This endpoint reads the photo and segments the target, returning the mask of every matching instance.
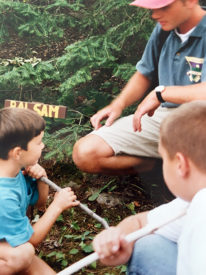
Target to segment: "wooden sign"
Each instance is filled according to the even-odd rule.
[[[28,102],[12,100],[5,100],[4,107],[17,108],[30,109],[35,111],[41,116],[59,118],[65,118],[66,116],[66,112],[67,108],[66,106],[50,105],[42,103],[36,102]]]

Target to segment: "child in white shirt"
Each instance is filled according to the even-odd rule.
[[[128,274],[151,275],[168,275],[172,274],[183,275],[206,275],[206,262],[205,258],[206,246],[206,217],[205,213],[206,205],[206,101],[193,101],[195,102],[185,103],[172,112],[161,124],[160,133],[159,151],[163,159],[163,172],[165,181],[169,189],[177,198],[171,202],[160,206],[150,211],[137,214],[124,219],[120,224],[115,227],[111,227],[97,235],[93,242],[94,249],[99,255],[101,262],[107,265],[116,265],[128,263]],[[124,236],[138,229],[143,227],[147,224],[164,218],[175,212],[182,211],[185,207],[187,210],[186,215],[176,220],[157,230],[151,234],[136,241],[136,243],[126,243]]]

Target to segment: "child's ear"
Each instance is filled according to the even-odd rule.
[[[188,158],[186,156],[179,152],[176,153],[177,166],[177,170],[178,174],[182,177],[186,177],[188,175],[190,167]]]
[[[19,160],[21,156],[22,152],[22,148],[20,147],[16,147],[10,150],[8,156],[9,154],[9,158],[12,158],[16,160]]]

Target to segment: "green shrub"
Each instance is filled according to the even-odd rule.
[[[130,6],[126,0],[119,0],[113,1],[109,0],[83,1],[56,0],[28,1],[0,1],[0,10],[2,14],[0,21],[0,43],[8,43],[14,33],[18,39],[24,39],[27,43],[28,50],[24,50],[25,56],[15,56],[11,59],[7,58],[0,60],[0,98],[2,102],[5,98],[29,101],[38,101],[50,104],[59,104],[68,106],[67,119],[62,121],[54,120],[48,120],[46,142],[50,151],[47,157],[70,157],[75,140],[90,131],[89,117],[112,100],[120,91],[130,77],[135,71],[135,64],[140,57],[154,24],[149,17],[149,11]],[[38,55],[40,47],[52,47],[53,43],[59,43],[63,40],[67,45],[60,55],[53,55],[43,61]],[[35,46],[39,48],[34,57],[32,53]]]

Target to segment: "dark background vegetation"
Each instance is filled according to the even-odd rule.
[[[46,143],[48,147],[47,159],[64,160],[66,158],[70,161],[73,144],[78,138],[91,130],[91,126],[89,122],[89,117],[112,100],[119,92],[124,84],[135,71],[135,65],[142,52],[146,41],[153,27],[153,22],[149,19],[148,11],[129,6],[127,0],[112,1],[108,0],[101,1],[87,1],[45,0],[41,1],[33,0],[23,1],[0,1],[0,9],[1,13],[0,22],[0,41],[1,45],[0,58],[0,101],[2,105],[6,98],[27,101],[37,101],[52,104],[68,106],[67,118],[63,120],[47,119],[47,128]]]
[[[111,225],[117,224],[125,216],[149,209],[160,203],[162,198],[157,202],[151,201],[151,194],[159,189],[154,180],[151,185],[142,184],[139,176],[109,177],[98,175],[90,175],[80,172],[74,165],[71,158],[72,148],[75,141],[90,131],[91,127],[89,120],[90,116],[107,104],[117,95],[135,70],[135,65],[141,55],[147,40],[154,26],[154,22],[150,18],[149,11],[130,6],[128,0],[40,0],[6,1],[0,0],[0,107],[3,107],[5,99],[40,102],[50,104],[63,105],[68,107],[66,119],[54,119],[46,118],[47,124],[45,139],[46,148],[42,158],[41,162],[47,170],[49,177],[61,186],[71,185],[77,194],[79,199],[99,214],[105,217]],[[91,238],[102,229],[100,225],[75,208],[62,214],[48,237],[37,250],[38,255],[46,260],[56,271],[60,270],[91,252]],[[81,274],[105,274],[109,275],[125,273],[125,267],[107,268],[94,264],[93,266],[83,270]],[[118,199],[113,206],[109,198],[102,202],[96,200],[105,192]],[[133,111],[136,106],[132,106],[123,113],[126,114]],[[36,212],[35,219],[42,213]],[[53,196],[53,192],[50,193],[50,201]],[[206,5],[205,0],[200,3]]]

